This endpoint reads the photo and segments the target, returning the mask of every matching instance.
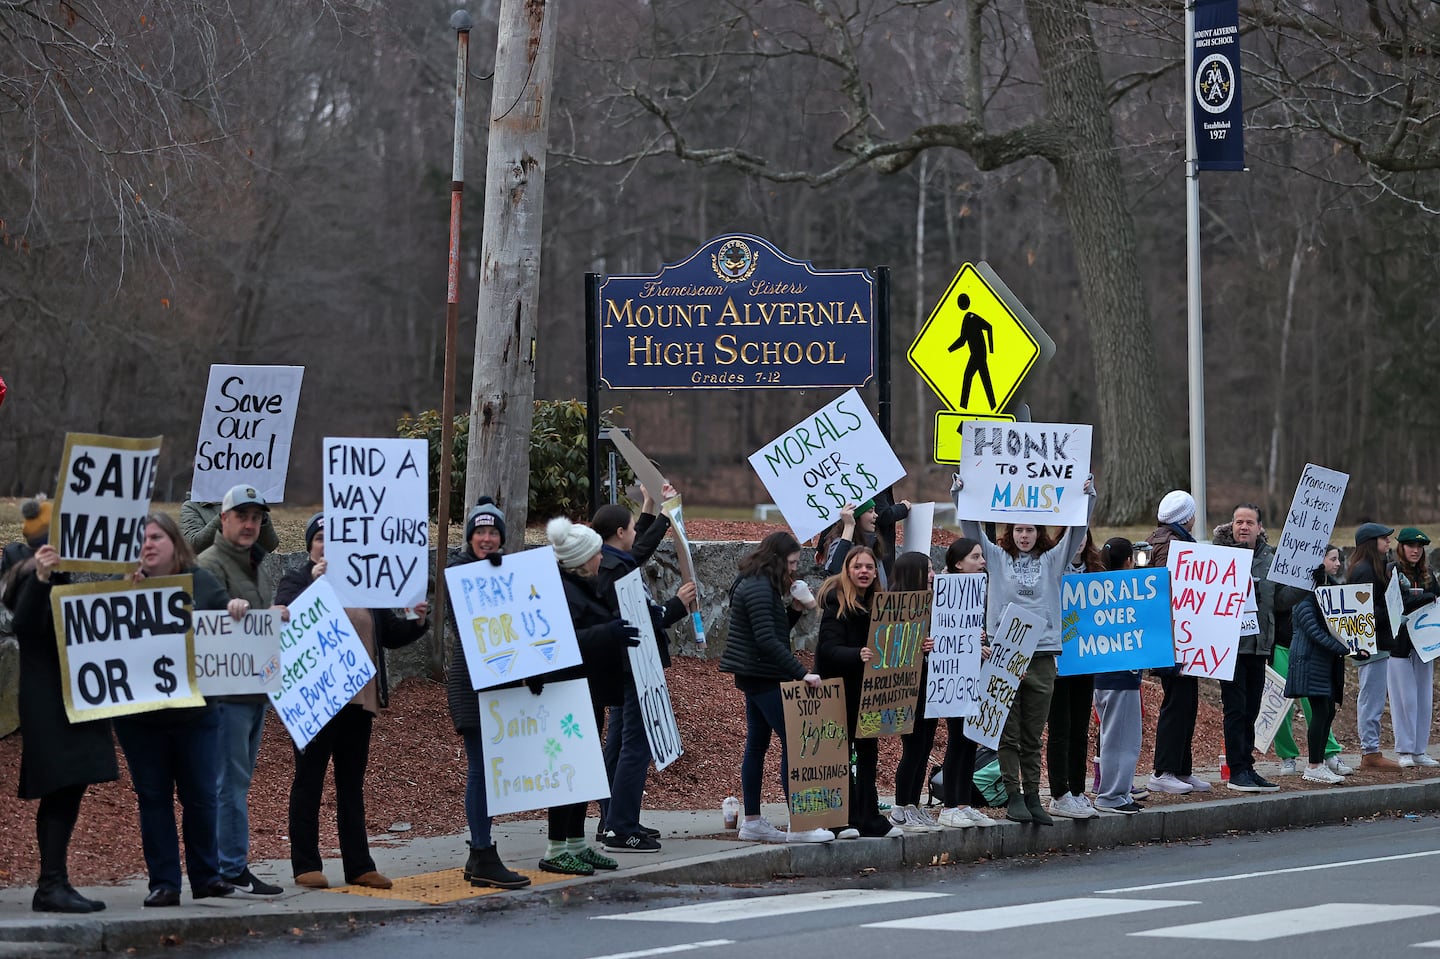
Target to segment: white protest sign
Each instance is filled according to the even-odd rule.
[[[853,388],[751,455],[748,460],[801,543],[814,537],[839,518],[840,509],[848,503],[862,504],[906,475],[903,468],[857,391]]]
[[[912,504],[905,520],[902,552],[918,552],[929,555],[932,543],[935,507],[934,502]]]
[[[280,643],[283,624],[278,610],[250,610],[238,621],[225,610],[207,610],[194,612],[194,654],[196,681],[201,694],[208,697],[229,695],[268,694],[279,689],[281,677]]]
[[[1440,604],[1432,602],[1410,613],[1405,619],[1411,642],[1421,660],[1428,663],[1440,656]]]
[[[700,605],[700,584],[696,576],[688,536],[684,524],[681,496],[678,494],[664,501],[660,508],[671,521],[677,559],[683,580],[695,583],[697,594],[697,606]],[[689,613],[696,645],[703,648],[706,644],[706,635],[702,615],[698,608]]]
[[[965,724],[964,734],[968,739],[992,749],[998,749],[999,739],[1017,694],[1021,678],[1028,668],[1045,621],[1023,608],[1011,602],[1001,613],[997,635],[991,638],[991,655],[982,667],[979,684],[980,700],[977,711]]]
[[[484,560],[446,568],[447,589],[473,688],[482,689],[577,665],[582,661],[553,548],[547,546],[503,556],[502,565],[497,567]]]
[[[1239,631],[1240,636],[1259,635],[1258,610],[1258,600],[1253,577],[1250,577],[1241,612],[1241,623]]]
[[[1245,597],[1250,581],[1251,551],[1239,548],[1172,541],[1166,564],[1171,576],[1172,623],[1176,662],[1181,665],[1183,674],[1229,681],[1233,677]]]
[[[1402,593],[1399,576],[1392,573],[1384,594],[1384,600],[1392,633],[1398,632],[1399,627],[1404,618]]]
[[[138,563],[144,532],[144,518],[148,514],[163,437],[132,439],[91,434],[67,433],[61,463],[60,482],[54,501],[49,541],[59,552],[62,570],[108,573],[133,571]]]
[[[1313,584],[1312,572],[1322,561],[1333,531],[1343,495],[1348,484],[1348,474],[1307,463],[1301,476],[1278,542],[1267,580],[1309,590]]]
[[[484,750],[487,809],[492,816],[609,798],[609,786],[587,681],[582,679],[546,684],[538,696],[524,686],[490,690],[478,694]]]
[[[615,583],[615,589],[622,617],[639,631],[640,645],[627,649],[646,735],[657,771],[662,770],[683,753],[678,726],[674,714],[650,613],[650,606],[640,570],[635,569]]]
[[[269,694],[276,711],[298,748],[303,749],[314,737],[376,674],[375,666],[330,584],[322,576],[288,605],[290,620],[281,633],[281,686]]]
[[[980,648],[985,622],[986,574],[981,573],[965,574],[938,574],[934,577],[930,627],[933,648],[926,660],[925,693],[925,716],[932,718],[973,716],[979,708],[981,663]]]
[[[428,503],[428,450],[425,440],[362,438],[326,438],[323,443],[323,475],[326,574],[343,606],[357,608],[408,608],[424,600],[428,586],[429,538]]]
[[[1284,696],[1285,678],[1268,665],[1265,669],[1265,677],[1260,698],[1260,710],[1254,725],[1254,738],[1255,748],[1262,753],[1268,752],[1276,735],[1294,702]]]
[[[1090,471],[1092,428],[1088,425],[1028,423],[1008,423],[997,426],[969,419],[962,424],[962,453],[958,471],[964,487],[956,495],[957,519],[1045,525],[1084,526],[1088,524],[1088,502],[1083,490]]]
[[[283,503],[294,424],[304,367],[292,366],[241,366],[211,365],[198,436],[190,498],[198,502],[220,502],[229,489],[241,483],[256,487],[269,504]]]
[[[1351,653],[1363,650],[1373,655],[1378,651],[1374,610],[1375,588],[1372,584],[1349,584],[1345,585],[1318,587],[1313,592],[1329,633],[1348,647]]]
[[[151,578],[136,586],[128,580],[55,586],[50,593],[63,686],[62,691],[67,718],[73,723],[176,707],[205,705],[194,680],[192,632],[192,579],[189,575]],[[36,748],[45,748],[41,739]]]

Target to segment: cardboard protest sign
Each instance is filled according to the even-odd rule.
[[[473,688],[486,688],[577,665],[582,661],[553,548],[546,546],[504,556],[501,567],[482,561],[446,568],[447,587]]]
[[[138,563],[163,437],[136,439],[67,432],[61,465],[60,482],[54,501],[49,542],[55,546],[61,558],[60,570],[108,573],[131,573]]]
[[[937,574],[934,579],[929,632],[933,642],[933,649],[926,659],[925,696],[925,715],[930,718],[973,716],[979,707],[981,666],[980,647],[984,628],[987,576],[982,573],[966,574]]]
[[[290,619],[281,632],[281,685],[269,694],[278,715],[300,750],[376,675],[375,666],[330,584],[323,576],[288,604]]]
[[[1313,586],[1311,573],[1323,561],[1325,549],[1330,542],[1343,495],[1348,484],[1348,474],[1308,463],[1302,473],[1278,542],[1267,579],[1272,582],[1289,585],[1308,590]]]
[[[1331,635],[1345,644],[1352,654],[1360,650],[1375,655],[1377,647],[1374,601],[1375,588],[1371,583],[1316,587],[1314,593],[1327,629]]]
[[[425,440],[362,438],[326,438],[323,443],[323,473],[326,576],[344,606],[363,608],[408,608],[424,600],[428,587],[429,542],[428,451]]]
[[[1057,661],[1057,675],[1066,676],[1173,666],[1175,661],[1171,622],[1169,577],[1166,571],[1152,567],[1112,572],[1063,576],[1062,587],[1061,625],[1062,629],[1062,652]]]
[[[935,507],[934,502],[912,504],[904,523],[903,543],[902,552],[919,552],[929,555],[932,543]]]
[[[660,508],[671,521],[677,560],[683,580],[696,583],[698,607],[700,598],[700,584],[696,575],[689,540],[684,524],[681,496],[679,494],[664,501]],[[706,646],[706,635],[702,616],[699,609],[690,611],[690,620],[694,635],[696,646]]]
[[[256,487],[269,504],[283,503],[295,419],[304,367],[292,366],[241,366],[212,364],[198,434],[190,498],[198,502],[220,502],[229,489],[241,483]]]
[[[843,679],[831,679],[813,689],[802,682],[780,683],[787,748],[786,778],[789,785],[789,827],[792,832],[832,826],[846,826],[850,820],[848,807],[850,772],[849,744]]]
[[[814,537],[839,518],[841,508],[848,503],[861,504],[905,476],[903,468],[857,391],[853,388],[751,455],[748,461],[781,511],[795,536],[802,543]]]
[[[913,728],[921,683],[921,646],[925,630],[929,624],[932,593],[928,591],[899,592],[883,591],[875,594],[871,611],[869,647],[873,656],[864,666],[855,738],[871,738],[909,733]]]
[[[1090,472],[1092,429],[1089,425],[1026,423],[989,424],[978,420],[966,420],[962,427],[963,454],[958,468],[964,487],[957,495],[957,519],[1045,525],[1084,526],[1088,524],[1088,502],[1083,490]]]
[[[189,575],[150,578],[137,585],[128,580],[55,586],[50,593],[63,686],[62,693],[67,718],[74,723],[177,707],[205,705],[195,683],[192,631],[193,580]]]
[[[640,569],[635,569],[615,583],[615,590],[622,618],[639,630],[640,645],[627,649],[647,739],[657,771],[662,770],[683,754],[678,726],[674,714],[650,613],[650,606]]]
[[[639,481],[652,498],[658,500],[664,497],[665,480],[658,468],[631,440],[622,429],[611,428],[604,434],[621,454]]]
[[[224,610],[207,610],[194,612],[194,656],[196,680],[200,693],[206,697],[227,695],[268,694],[279,689],[281,677],[280,647],[283,624],[278,610],[249,610],[239,621]]]
[[[1028,668],[1038,643],[1040,630],[1045,622],[1030,611],[1011,602],[1000,614],[998,635],[991,637],[991,657],[983,663],[980,680],[980,704],[974,716],[966,720],[964,733],[966,738],[992,749],[998,749],[1000,736],[1017,694],[1021,678]]]
[[[1250,550],[1209,544],[1172,542],[1167,559],[1170,581],[1175,662],[1181,665],[1182,674],[1229,681],[1233,677],[1245,596],[1251,582],[1250,569],[1252,554]]]
[[[1267,664],[1265,671],[1265,678],[1261,694],[1260,710],[1254,725],[1255,748],[1262,753],[1268,752],[1284,720],[1288,716],[1293,704],[1293,700],[1285,698],[1284,690],[1286,679]]]
[[[1411,642],[1421,660],[1428,663],[1440,656],[1440,604],[1432,602],[1410,613],[1405,619]]]
[[[478,694],[484,750],[487,809],[492,816],[609,798],[610,791],[588,683],[581,679],[546,684],[538,696],[524,686],[484,691]]]

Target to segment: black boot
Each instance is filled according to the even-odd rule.
[[[1017,793],[1009,793],[1006,808],[1006,816],[1008,820],[1018,822],[1030,822],[1034,820],[1022,794]]]
[[[1048,812],[1040,796],[1038,792],[1028,792],[1024,794],[1024,802],[1031,815],[1031,819],[1036,825],[1053,826],[1054,820]]]
[[[479,848],[472,846],[465,870],[465,877],[472,886],[511,889],[522,888],[531,885],[531,879],[506,867],[499,857],[497,847],[493,844],[487,847]]]
[[[85,913],[103,910],[106,905],[101,901],[88,899],[77,892],[69,883],[67,865],[68,845],[78,811],[79,800],[80,793],[66,794],[55,799],[43,798],[36,822],[36,835],[40,856],[41,870],[37,889],[32,900],[32,910],[39,912]]]

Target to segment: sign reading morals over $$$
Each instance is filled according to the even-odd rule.
[[[55,496],[49,541],[59,552],[62,570],[107,573],[131,573],[138,563],[144,532],[144,519],[149,510],[163,437],[136,439],[67,432],[61,465],[60,482]]]
[[[1083,492],[1090,470],[1092,429],[1089,425],[1022,423],[995,425],[967,420],[963,425],[963,451],[958,472],[965,485],[956,497],[957,517],[970,520],[1084,527],[1088,522],[1088,499]]]
[[[843,679],[831,679],[813,688],[802,682],[780,683],[786,739],[789,821],[792,832],[831,826],[845,826],[849,821],[848,801],[850,773],[849,744]]]
[[[199,430],[190,498],[198,502],[220,502],[231,487],[242,484],[256,487],[268,504],[283,503],[294,425],[304,368],[296,366],[251,366],[211,365]]]

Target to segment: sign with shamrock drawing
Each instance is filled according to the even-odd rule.
[[[609,787],[588,684],[584,679],[546,684],[538,695],[523,687],[488,690],[478,693],[483,741],[486,795],[489,813],[494,816],[608,798]]]

